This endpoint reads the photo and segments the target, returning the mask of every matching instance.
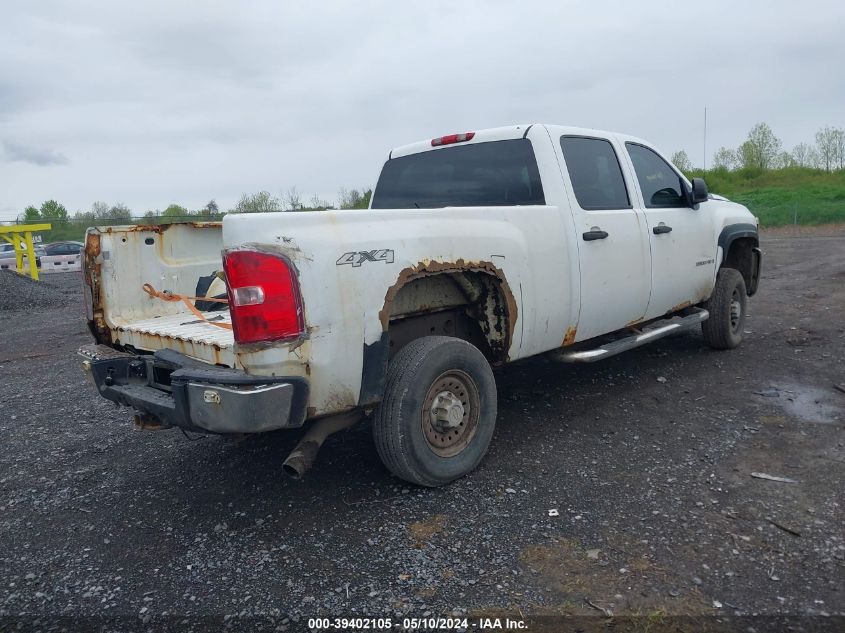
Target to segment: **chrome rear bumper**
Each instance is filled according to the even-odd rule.
[[[302,377],[283,377],[251,376],[240,370],[209,365],[171,350],[161,350],[151,355],[138,355],[119,352],[102,345],[90,345],[80,349],[84,367],[90,374],[100,394],[109,400],[137,409],[147,424],[165,427],[176,427],[212,433],[253,433],[285,428],[298,428],[304,423],[308,396],[308,382]]]

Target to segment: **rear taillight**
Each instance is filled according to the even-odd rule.
[[[433,147],[469,141],[474,137],[475,133],[473,132],[465,132],[467,133],[454,134],[432,139],[431,144]]]
[[[249,250],[238,250],[225,253],[223,260],[234,336],[237,343],[251,343],[298,338],[304,333],[304,325],[300,293],[294,267],[284,256]]]

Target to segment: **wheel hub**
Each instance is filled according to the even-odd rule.
[[[736,331],[742,316],[742,304],[735,290],[732,296],[732,299],[730,305],[730,320],[732,329]]]
[[[480,400],[477,386],[468,374],[459,370],[450,370],[440,375],[430,386],[421,411],[421,421],[426,443],[435,454],[442,457],[452,457],[464,450],[476,433],[480,411]]]
[[[450,391],[442,391],[435,397],[430,410],[430,416],[432,424],[440,430],[445,431],[459,427],[465,414],[464,406],[454,393]]]

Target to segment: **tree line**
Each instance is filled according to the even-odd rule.
[[[291,212],[334,209],[367,209],[372,193],[370,189],[340,189],[336,203],[324,200],[315,195],[305,200],[295,186],[278,195],[265,191],[242,195],[232,209],[222,210],[213,198],[201,208],[193,210],[178,204],[171,204],[163,210],[148,210],[138,216],[124,203],[109,204],[102,201],[94,202],[88,211],[80,211],[70,214],[64,205],[54,200],[47,200],[38,207],[34,205],[27,206],[17,219],[18,223],[28,223],[50,222],[53,228],[44,236],[45,242],[66,239],[80,239],[87,227],[99,224],[120,224],[124,223],[159,224],[195,220],[211,221],[218,220],[228,213]]]
[[[845,169],[845,130],[827,125],[815,133],[815,143],[800,142],[790,151],[784,150],[782,142],[764,121],[753,126],[749,132],[745,141],[737,148],[721,147],[714,153],[711,165],[711,170],[726,171],[744,170],[752,169],[761,171],[799,167],[823,170],[828,172]],[[672,155],[671,161],[682,171],[688,172],[694,169],[689,157],[683,149]]]

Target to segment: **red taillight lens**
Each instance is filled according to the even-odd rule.
[[[225,272],[234,337],[237,343],[250,343],[297,338],[304,333],[304,325],[299,287],[293,266],[284,256],[255,251],[238,250],[225,253],[223,263]]]
[[[469,141],[474,137],[475,133],[473,132],[465,132],[467,133],[454,134],[432,139],[431,144],[433,147]]]

